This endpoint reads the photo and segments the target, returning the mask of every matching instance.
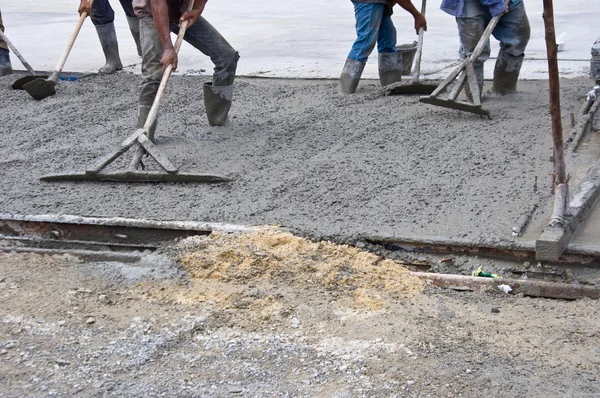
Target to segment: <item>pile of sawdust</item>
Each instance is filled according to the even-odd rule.
[[[292,287],[324,289],[343,293],[354,298],[355,306],[374,310],[381,308],[385,302],[384,295],[394,298],[409,297],[423,290],[424,284],[410,273],[401,263],[383,258],[347,245],[339,245],[328,242],[313,242],[282,231],[274,227],[264,227],[252,233],[234,234],[214,232],[209,237],[194,237],[179,244],[179,261],[188,272],[192,280],[209,280],[229,284],[251,284],[267,281]]]

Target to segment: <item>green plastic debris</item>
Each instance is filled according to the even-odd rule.
[[[499,278],[503,278],[502,277],[496,274],[485,272],[483,271],[482,267],[478,267],[478,269],[473,272],[471,276],[478,277]]]

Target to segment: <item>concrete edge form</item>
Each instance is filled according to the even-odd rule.
[[[118,226],[118,227],[186,230],[204,232],[220,231],[233,233],[240,232],[252,232],[256,230],[256,227],[222,223],[214,223],[190,221],[159,221],[140,219],[133,219],[117,217],[104,218],[94,217],[87,217],[72,215],[13,215],[0,213],[0,221],[18,221],[44,223],[57,223],[87,225]]]
[[[556,261],[566,248],[575,233],[583,223],[587,215],[600,195],[600,160],[591,169],[585,177],[579,187],[579,190],[574,194],[567,207],[567,212],[563,225],[550,226],[545,229],[540,237],[536,242],[536,259],[544,261]]]
[[[567,299],[571,300],[586,297],[592,299],[600,299],[600,289],[594,287],[571,284],[538,281],[477,277],[459,275],[439,274],[415,272],[412,274],[424,281],[429,285],[441,288],[462,291],[488,291],[493,290],[504,291],[510,294],[522,294],[526,296],[559,299]],[[506,288],[507,285],[510,289]]]

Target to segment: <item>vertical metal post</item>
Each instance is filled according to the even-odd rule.
[[[553,0],[543,0],[544,11],[543,12],[543,18],[545,26],[545,36],[548,60],[549,78],[549,88],[550,110],[552,121],[553,147],[555,179],[556,185],[566,183],[566,168],[564,159],[563,142],[563,135],[561,119],[560,94],[560,89],[558,65],[557,54],[557,47],[555,33],[553,7]]]

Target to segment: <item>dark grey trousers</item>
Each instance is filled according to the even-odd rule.
[[[239,56],[237,52],[206,19],[200,16],[194,25],[186,30],[184,40],[208,56],[214,64],[213,85],[218,86],[225,86],[233,84]],[[162,70],[161,59],[163,51],[162,44],[152,17],[148,17],[140,19],[140,33],[142,48],[142,74],[143,78],[138,105],[145,106],[151,106],[159,87],[162,76]],[[171,31],[176,34],[180,31],[177,23],[171,23]]]

